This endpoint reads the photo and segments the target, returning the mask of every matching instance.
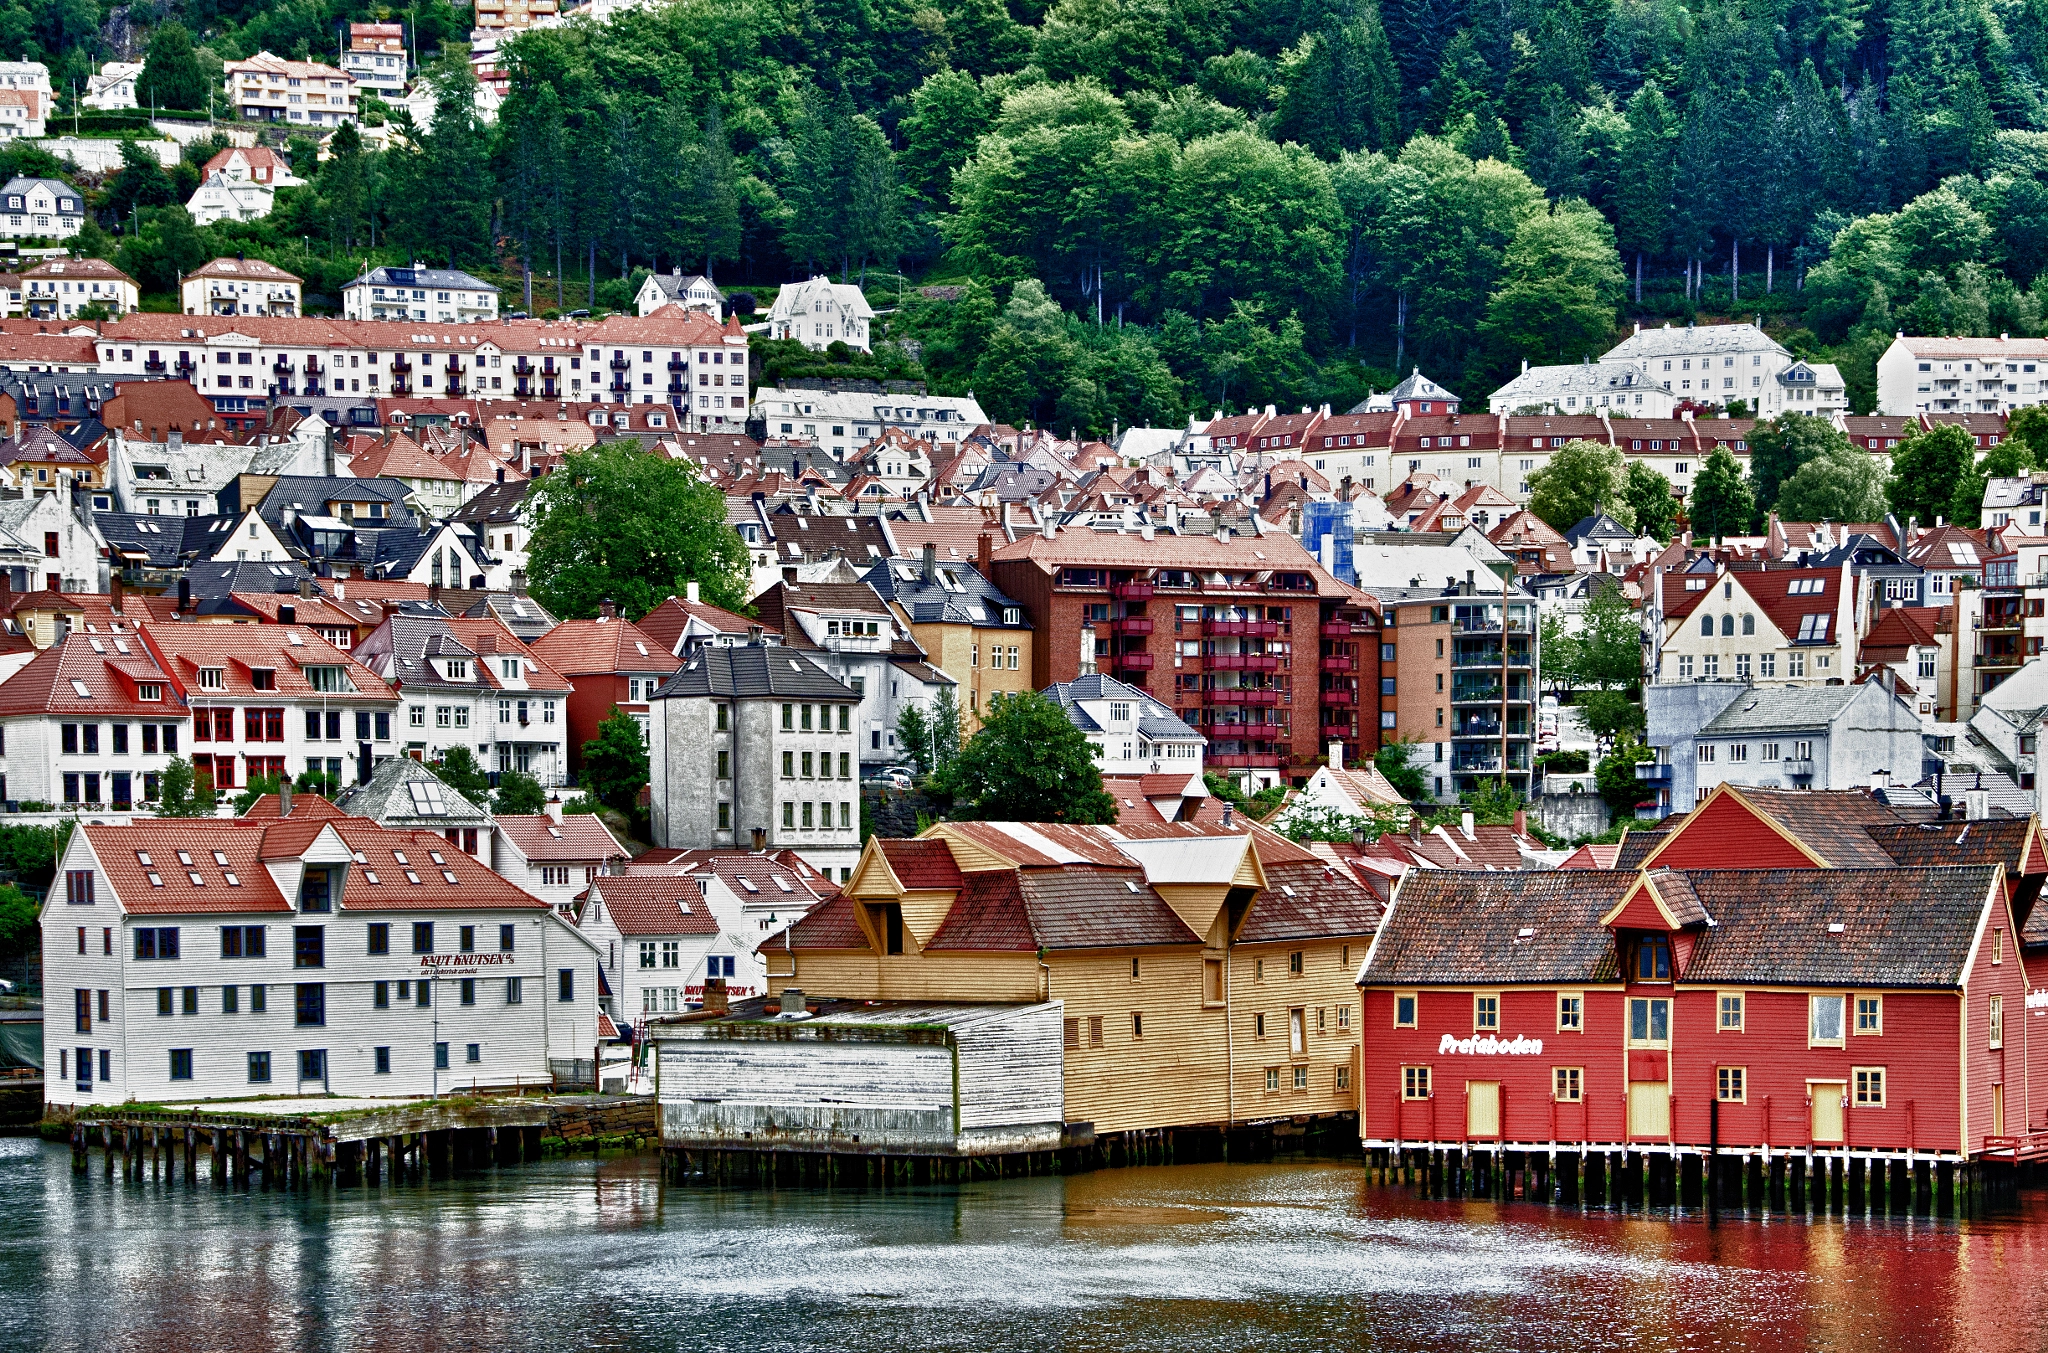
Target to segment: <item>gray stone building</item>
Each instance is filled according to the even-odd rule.
[[[858,695],[799,650],[758,640],[741,646],[701,648],[649,701],[651,829],[656,845],[677,848],[791,849],[829,878],[848,879],[860,851]]]

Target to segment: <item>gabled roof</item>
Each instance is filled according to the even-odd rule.
[[[532,815],[500,815],[495,820],[499,832],[531,863],[573,862],[583,863],[626,857],[629,853],[596,814],[565,814],[560,824],[545,814]]]
[[[442,781],[429,767],[408,757],[390,757],[376,766],[368,782],[348,786],[337,795],[334,806],[346,815],[368,818],[383,824],[439,830],[451,826],[489,827],[491,814]]]
[[[46,648],[0,684],[0,718],[39,714],[73,717],[144,717],[182,722],[189,716],[177,699],[177,689],[154,660],[147,646],[132,634],[88,635],[75,629],[68,637]],[[161,697],[153,703],[137,700],[138,683],[154,683]]]
[[[587,895],[602,900],[622,935],[714,935],[720,932],[720,924],[711,912],[696,879],[687,875],[628,874],[599,876],[592,880]]]
[[[1636,875],[1601,872],[1417,870],[1402,880],[1363,970],[1361,985],[1586,984],[1618,981],[1619,974],[1613,937],[1598,921],[1636,885]]]
[[[1930,988],[1958,988],[1998,871],[1988,864],[1962,868],[1899,868],[1880,870],[1689,871],[1687,877],[1716,922],[1702,934],[1681,975],[1684,982]]]
[[[853,691],[812,661],[807,655],[784,645],[749,644],[728,647],[706,646],[656,692],[654,699],[719,695],[734,698],[763,698],[786,697],[799,699],[854,700]]]
[[[635,672],[675,672],[680,663],[659,641],[629,621],[619,617],[563,621],[531,642],[532,651],[565,676]]]
[[[694,602],[672,595],[635,622],[643,632],[658,641],[663,649],[673,653],[680,642],[685,628],[692,619],[720,633],[744,636],[753,622],[744,617],[705,602]]]

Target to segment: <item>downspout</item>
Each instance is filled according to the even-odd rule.
[[[1225,1150],[1227,1159],[1228,1143],[1228,1131],[1234,1127],[1234,1012],[1231,1005],[1231,980],[1233,937],[1226,932],[1225,952],[1223,964],[1224,982],[1224,1002],[1226,1029],[1226,1106],[1227,1114]]]
[[[1050,981],[1051,971],[1049,965],[1046,961],[1046,949],[1042,944],[1037,950],[1035,956],[1037,964],[1041,971],[1041,995],[1040,999],[1042,1003],[1050,1001]]]

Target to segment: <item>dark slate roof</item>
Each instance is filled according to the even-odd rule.
[[[1612,935],[1598,920],[1636,885],[1637,874],[1607,871],[1424,870],[1412,871],[1401,883],[1360,982],[1368,985],[1463,986],[1497,984],[1562,984],[1614,982],[1619,976]]]
[[[1139,704],[1138,728],[1141,735],[1152,740],[1200,740],[1203,736],[1145,690],[1100,674],[1086,674],[1066,683],[1054,683],[1042,693],[1061,705],[1071,721],[1084,732],[1104,731],[1078,702],[1104,700],[1129,700]]]
[[[405,502],[410,489],[400,480],[393,478],[358,478],[342,476],[280,476],[257,508],[259,516],[282,537],[290,536],[284,524],[284,512],[289,508],[300,514],[325,515],[328,501],[339,498],[358,502],[381,498],[388,503],[387,520],[393,525],[412,527],[416,524]],[[234,511],[238,502],[239,484],[231,484],[221,491],[221,508]]]
[[[1631,829],[1626,834],[1611,868],[1632,873],[1639,871],[1649,855],[1659,847],[1670,834],[1670,829]]]
[[[1622,526],[1606,513],[1600,512],[1583,518],[1562,534],[1575,549],[1586,538],[1632,541],[1636,538],[1634,533]]]
[[[717,695],[735,698],[761,698],[784,697],[801,699],[852,700],[853,691],[812,662],[805,654],[782,645],[750,644],[741,646],[700,648],[695,658],[656,692],[655,699]]]
[[[195,516],[155,515],[100,511],[93,514],[94,522],[116,553],[126,550],[146,552],[150,567],[176,567],[193,558],[217,551],[240,518],[240,514]]]
[[[200,598],[225,597],[232,593],[268,593],[297,592],[301,580],[311,580],[313,575],[295,561],[208,560],[192,563],[187,573],[193,595]]]
[[[348,815],[369,818],[394,829],[423,829],[439,831],[451,826],[490,826],[490,814],[445,783],[422,763],[403,756],[388,758],[376,766],[369,781],[349,786],[337,796],[334,806]],[[416,796],[409,786],[412,781],[432,782],[432,793]],[[437,814],[430,810],[436,804],[443,810]]]
[[[1369,935],[1378,929],[1383,913],[1381,901],[1353,877],[1338,872],[1311,855],[1304,861],[1274,861],[1266,858],[1271,845],[1265,836],[1260,837],[1261,864],[1270,886],[1256,897],[1235,939],[1241,944],[1349,934]]]
[[[529,485],[526,481],[508,481],[489,485],[452,515],[450,520],[465,523],[503,522],[515,520],[526,495]]]
[[[1020,603],[1004,594],[972,566],[955,560],[935,563],[935,575],[942,573],[958,584],[957,589],[949,588],[936,576],[928,581],[923,577],[921,557],[897,557],[878,562],[861,577],[884,599],[902,604],[914,623],[946,623],[1005,628],[1004,610],[1015,607],[1019,619],[1006,627],[1022,630],[1031,629]],[[900,575],[907,570],[914,576],[907,578]]]
[[[1688,871],[1693,887],[1716,922],[1703,933],[1681,977],[1688,983],[1716,983],[1953,988],[1961,985],[1967,958],[1997,872],[1991,864],[1962,868],[1927,868],[1736,871]]]
[[[1201,940],[1146,882],[1142,871],[1069,863],[1055,868],[1020,869],[1016,873],[1032,928],[1042,946],[1051,949],[1197,944]]]

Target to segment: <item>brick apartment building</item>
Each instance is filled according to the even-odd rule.
[[[1336,581],[1293,539],[1278,533],[1187,536],[1070,529],[1027,535],[995,552],[991,566],[997,586],[1024,606],[1034,629],[1032,685],[1038,689],[1097,672],[1143,687],[1208,739],[1205,766],[1259,785],[1305,780],[1333,742],[1342,744],[1347,763],[1375,753],[1380,731],[1370,711],[1361,718],[1361,693],[1374,691],[1379,677],[1379,610],[1373,599]]]

